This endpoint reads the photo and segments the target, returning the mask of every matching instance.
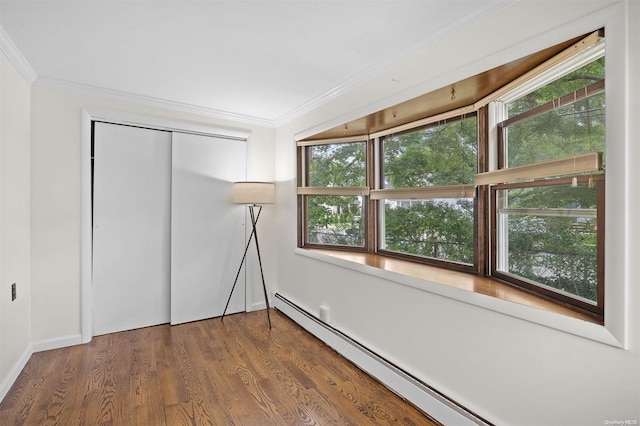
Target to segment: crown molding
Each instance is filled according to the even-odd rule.
[[[15,44],[3,27],[0,24],[0,50],[15,67],[27,82],[30,86],[36,80],[37,74]]]
[[[240,123],[247,125],[255,125],[267,127],[275,127],[275,122],[272,120],[224,111],[211,108],[141,95],[57,79],[41,76],[37,74],[1,25],[0,26],[0,49],[9,60],[13,64],[29,85],[38,87],[54,89],[86,95],[139,104],[152,107],[193,114]]]
[[[255,125],[273,128],[276,124],[273,120],[230,112],[196,105],[116,90],[58,79],[40,76],[33,82],[33,86],[85,95],[143,105],[168,110],[204,116],[217,119],[226,120],[247,125]]]
[[[185,103],[127,92],[47,77],[39,76],[28,62],[3,28],[0,25],[0,48],[28,82],[38,87],[49,88],[87,95],[133,103],[175,111],[193,114],[245,124],[276,128],[288,123],[340,96],[349,92],[398,65],[463,30],[513,4],[514,0],[498,0],[493,2],[488,2],[485,7],[459,21],[445,29],[436,33],[409,49],[399,52],[360,71],[342,83],[291,110],[275,120],[241,114]]]

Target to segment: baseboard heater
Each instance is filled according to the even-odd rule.
[[[392,391],[411,403],[439,422],[445,425],[491,425],[491,423],[436,390],[356,341],[339,330],[308,312],[278,292],[273,292],[274,307],[290,318],[371,376],[375,378]]]

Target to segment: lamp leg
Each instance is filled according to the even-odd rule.
[[[232,288],[225,306],[225,308],[221,317],[221,320],[223,320],[229,305],[231,298],[239,277],[242,267],[242,266],[245,261],[248,250],[252,239],[256,233],[256,228],[255,224],[259,218],[261,211],[259,211],[254,223],[253,215],[253,211],[251,208],[252,227],[252,231],[245,247],[244,253],[236,275]]]
[[[258,258],[263,288],[268,319],[269,326],[270,330],[272,327],[270,317],[270,309],[264,276],[261,259],[261,256],[259,246],[257,230],[256,231],[257,217],[254,221],[254,213],[253,206],[249,206],[252,222],[254,229],[254,237]],[[258,213],[258,218],[261,211],[262,207],[259,205],[260,209]]]

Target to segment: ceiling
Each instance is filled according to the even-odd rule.
[[[161,0],[152,1],[80,0],[68,1],[0,0],[0,24],[35,74],[35,85],[72,88],[201,112],[209,115],[268,125],[278,125],[298,116],[328,99],[386,70],[505,7],[510,1],[496,0],[330,1],[291,0],[287,1],[211,1]]]

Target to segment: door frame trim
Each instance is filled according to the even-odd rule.
[[[80,264],[81,298],[81,329],[82,343],[89,343],[93,336],[93,308],[92,243],[92,175],[91,154],[92,134],[91,130],[93,121],[100,121],[113,124],[132,125],[157,130],[197,134],[239,140],[247,141],[247,159],[249,158],[251,131],[237,128],[218,126],[147,116],[130,114],[116,111],[88,108],[81,108],[81,158],[80,231]],[[251,290],[252,286],[245,283],[245,306],[251,306],[252,295]],[[250,168],[247,160],[247,176],[250,172]],[[251,276],[248,270],[246,275]]]

